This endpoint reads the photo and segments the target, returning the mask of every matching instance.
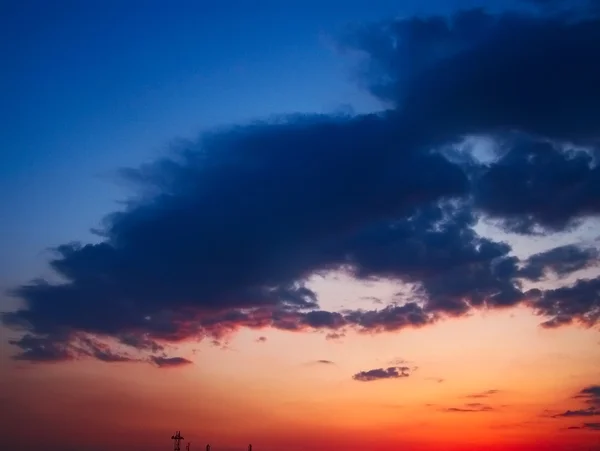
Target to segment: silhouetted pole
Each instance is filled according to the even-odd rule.
[[[248,451],[252,451],[252,446],[250,443],[248,446]]]
[[[182,438],[180,431],[176,431],[176,432],[171,438],[174,442],[174,451],[180,451],[180,443],[184,438],[183,436]]]
[[[206,451],[210,451],[210,444],[207,444],[206,447]]]
[[[186,451],[190,451],[190,448],[191,442],[188,442],[186,446]]]

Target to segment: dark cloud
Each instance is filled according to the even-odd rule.
[[[495,410],[494,408],[488,405],[483,404],[479,403],[469,403],[462,407],[454,407],[446,408],[442,409],[443,412],[452,413],[467,413],[486,412],[490,412]]]
[[[257,338],[256,341],[260,343],[263,343],[267,341],[267,337],[263,336],[261,336]]]
[[[140,361],[140,359],[134,358],[126,354],[115,352],[109,345],[91,337],[80,334],[75,337],[71,337],[70,342],[62,342],[54,337],[37,337],[30,334],[26,334],[18,340],[12,340],[8,342],[20,348],[24,351],[15,357],[18,360],[25,360],[35,362],[56,362],[72,360],[84,357],[92,357],[104,362],[129,362]]]
[[[579,281],[571,287],[522,293],[521,278],[537,279],[550,270],[560,276],[592,264],[596,257],[573,248],[556,250],[519,263],[508,245],[479,236],[473,228],[483,214],[518,232],[562,230],[591,215],[598,215],[599,176],[591,152],[565,150],[565,141],[593,147],[600,139],[600,27],[597,19],[573,20],[554,15],[492,14],[473,9],[450,17],[409,18],[363,28],[347,44],[366,51],[369,57],[368,83],[374,93],[393,106],[388,112],[358,116],[298,116],[222,129],[175,148],[173,156],[122,173],[139,191],[123,209],[105,217],[99,244],[61,244],[49,264],[64,282],[54,284],[38,279],[11,292],[24,302],[20,309],[2,314],[3,323],[26,334],[14,343],[22,351],[15,358],[39,361],[56,361],[87,357],[110,361],[129,358],[129,354],[115,351],[123,346],[162,367],[170,364],[163,347],[169,343],[202,338],[221,343],[240,328],[262,329],[269,327],[288,331],[323,330],[331,339],[351,330],[367,333],[393,331],[431,325],[446,317],[463,315],[475,308],[508,308],[524,301],[548,319],[547,326],[580,321],[589,325],[598,323],[598,280]],[[414,287],[405,303],[372,310],[324,311],[306,282],[312,274],[338,270],[360,280],[385,279],[403,282]],[[448,149],[470,133],[498,136],[505,147],[487,167]]]
[[[562,413],[554,415],[555,418],[566,417],[581,417],[600,416],[600,410],[593,407],[589,407],[591,408],[576,410],[568,410]]]
[[[576,245],[565,245],[543,252],[532,255],[525,261],[524,265],[519,272],[520,276],[533,281],[539,281],[549,272],[553,273],[560,277],[564,277],[574,272],[597,264],[600,259],[600,252],[595,248],[583,248]]]
[[[319,364],[329,365],[333,365],[336,364],[332,361],[328,360],[318,360],[315,362]]]
[[[26,308],[3,315],[4,324],[63,341],[79,331],[106,336],[145,334],[157,341],[177,341],[193,336],[221,336],[243,326],[258,328],[270,326],[286,330],[310,328],[338,329],[349,324],[364,329],[392,330],[429,324],[433,318],[415,303],[380,310],[339,313],[316,310],[316,295],[302,284],[313,271],[343,267],[360,251],[364,226],[413,211],[421,204],[463,193],[467,186],[464,173],[441,156],[409,147],[394,153],[394,133],[389,119],[372,116],[351,119],[307,118],[275,125],[256,125],[206,136],[199,149],[185,149],[178,160],[165,160],[129,173],[149,190],[125,210],[106,218],[105,241],[94,245],[62,245],[50,265],[68,281],[59,285],[38,281],[14,289],[14,294],[25,300]]]
[[[597,145],[599,141],[600,86],[595,82],[600,76],[600,28],[597,16],[579,14],[579,21],[571,15],[542,16],[513,13],[494,15],[481,10],[459,12],[449,20],[441,16],[404,19],[369,27],[352,36],[351,45],[365,51],[369,58],[367,80],[372,92],[410,114],[415,127],[430,126],[441,137],[458,133],[502,134],[518,131],[517,138],[503,139],[505,152],[500,161],[490,167],[478,181],[474,190],[477,207],[514,231],[530,233],[536,224],[551,230],[559,230],[573,225],[578,218],[599,214],[600,172],[587,152],[567,152],[557,143],[574,142],[587,145]]]
[[[170,357],[152,356],[150,360],[160,368],[166,368],[179,367],[191,364],[191,361],[182,357]]]
[[[120,354],[112,350],[110,346],[97,340],[95,340],[89,337],[80,337],[81,348],[86,355],[89,355],[99,360],[106,362],[127,362],[136,361],[140,360],[131,357],[125,354]]]
[[[389,379],[396,379],[409,377],[411,369],[409,367],[401,366],[396,366],[398,367],[393,367],[374,369],[357,373],[352,377],[354,380],[362,382],[370,382],[378,380]]]
[[[10,340],[9,343],[16,346],[22,350],[21,354],[16,355],[14,359],[21,360],[26,360],[36,362],[56,362],[70,360],[76,358],[70,351],[68,344],[55,339],[57,337],[37,337],[30,334],[26,334],[18,340]]]
[[[597,431],[600,431],[600,422],[594,422],[592,423],[583,423],[582,428],[585,429]]]
[[[589,327],[598,324],[600,317],[600,277],[593,279],[579,279],[572,285],[544,291],[534,290],[528,292],[529,303],[537,313],[550,318],[541,325],[547,328],[552,328],[577,322]]]
[[[126,334],[119,337],[119,342],[124,345],[129,346],[136,349],[148,351],[153,353],[157,353],[165,350],[164,346],[160,345],[155,341],[151,339],[146,335],[140,334]]]
[[[467,395],[466,394],[466,398],[471,398],[476,399],[483,398],[487,398],[496,394],[500,392],[501,391],[494,389],[490,389],[492,390],[487,390],[483,392],[475,393]]]
[[[600,385],[592,385],[582,389],[574,398],[584,400],[584,403],[594,405],[600,407]]]
[[[589,152],[582,150],[566,150],[550,142],[520,136],[515,138],[507,139],[505,144],[509,148],[497,162],[478,175],[474,191],[475,205],[489,217],[495,219],[505,228],[513,232],[526,234],[565,230],[578,224],[582,218],[598,215],[600,210],[597,200],[600,195],[600,167]],[[582,255],[583,251],[570,247],[557,252],[562,252],[545,257],[562,260],[563,266],[558,265],[547,269],[570,270],[569,264],[586,261],[597,260],[597,254]],[[539,269],[536,265],[544,262],[533,262],[532,270]]]
[[[582,400],[588,407],[572,410],[568,410],[561,413],[550,415],[554,418],[584,417],[600,416],[600,386],[593,385],[582,388],[572,399]]]
[[[366,52],[370,59],[368,81],[373,93],[410,113],[412,122],[418,129],[426,125],[439,136],[460,133],[464,134],[513,130],[558,140],[566,140],[581,143],[597,143],[600,137],[597,119],[600,115],[600,88],[596,82],[600,77],[600,64],[596,57],[600,50],[600,29],[596,17],[585,17],[579,21],[571,17],[533,15],[516,13],[493,14],[480,10],[461,11],[448,19],[442,16],[408,18],[368,27],[352,36],[351,45]]]
[[[515,305],[523,296],[513,278],[516,273],[516,262],[507,257],[511,247],[503,243],[497,243],[479,236],[471,227],[476,223],[476,218],[465,204],[451,204],[447,203],[423,208],[407,220],[373,224],[343,243],[346,257],[346,266],[353,276],[360,278],[383,277],[418,284],[414,297],[425,302],[425,309],[411,301],[400,307],[393,306],[379,311],[397,314],[404,311],[403,321],[417,325],[427,325],[434,321],[437,313],[456,315],[464,314],[471,306]],[[508,264],[513,272],[509,273],[505,268]]]

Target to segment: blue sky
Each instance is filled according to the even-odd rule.
[[[136,165],[166,150],[170,141],[180,137],[192,137],[203,128],[278,113],[328,111],[350,100],[358,109],[372,108],[375,103],[348,81],[339,60],[324,44],[321,33],[340,23],[338,16],[317,16],[314,9],[307,9],[300,21],[293,12],[265,8],[264,15],[248,14],[250,2],[216,6],[187,5],[177,9],[155,6],[140,8],[132,6],[99,8],[72,4],[63,8],[50,7],[41,2],[28,8],[23,6],[2,28],[14,47],[8,83],[4,83],[3,97],[8,96],[10,111],[3,136],[0,192],[4,233],[0,246],[8,255],[0,272],[12,283],[37,271],[45,258],[38,253],[45,247],[73,239],[90,239],[88,231],[123,193],[110,175],[121,166]]]
[[[290,2],[241,0],[225,2],[179,2],[176,8],[161,2],[61,2],[27,1],[8,8],[1,31],[10,62],[3,78],[2,96],[8,100],[1,145],[0,184],[0,217],[4,218],[0,246],[5,254],[0,269],[2,285],[16,283],[44,270],[45,248],[75,239],[92,240],[89,230],[125,194],[112,175],[118,167],[137,165],[166,151],[173,139],[193,137],[202,129],[283,113],[298,112],[330,112],[350,104],[357,112],[379,109],[379,103],[356,85],[349,64],[329,45],[346,24],[381,19],[396,15],[455,9],[456,5],[477,4],[469,1],[429,2],[364,1]]]

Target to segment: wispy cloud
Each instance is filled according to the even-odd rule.
[[[497,410],[491,406],[485,404],[479,403],[468,403],[461,407],[454,407],[444,408],[440,410],[448,413],[468,413],[485,412],[489,412]]]
[[[583,430],[600,431],[600,423],[596,422],[592,422],[594,423],[584,423],[579,426],[571,426],[566,429],[570,430]]]
[[[326,334],[326,339],[332,341],[338,341],[345,337],[345,333],[337,332],[333,332]]]
[[[481,392],[471,394],[464,396],[467,398],[477,399],[484,398],[488,398],[500,392],[500,390],[494,389],[490,389],[492,390],[488,390]]]
[[[583,388],[575,394],[572,398],[584,403],[585,407],[575,409],[571,409],[561,412],[553,412],[548,410],[544,411],[543,416],[554,418],[567,418],[590,417],[600,416],[600,386],[595,385],[591,385]],[[586,423],[590,425],[595,423]],[[580,429],[584,427],[576,427]]]

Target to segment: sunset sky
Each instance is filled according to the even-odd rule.
[[[153,1],[13,0],[0,3],[1,94],[0,171],[0,450],[51,451],[172,450],[171,435],[178,429],[194,450],[244,451],[251,442],[255,451],[311,450],[600,451],[600,4],[595,0],[446,1],[440,0],[293,0]]]

